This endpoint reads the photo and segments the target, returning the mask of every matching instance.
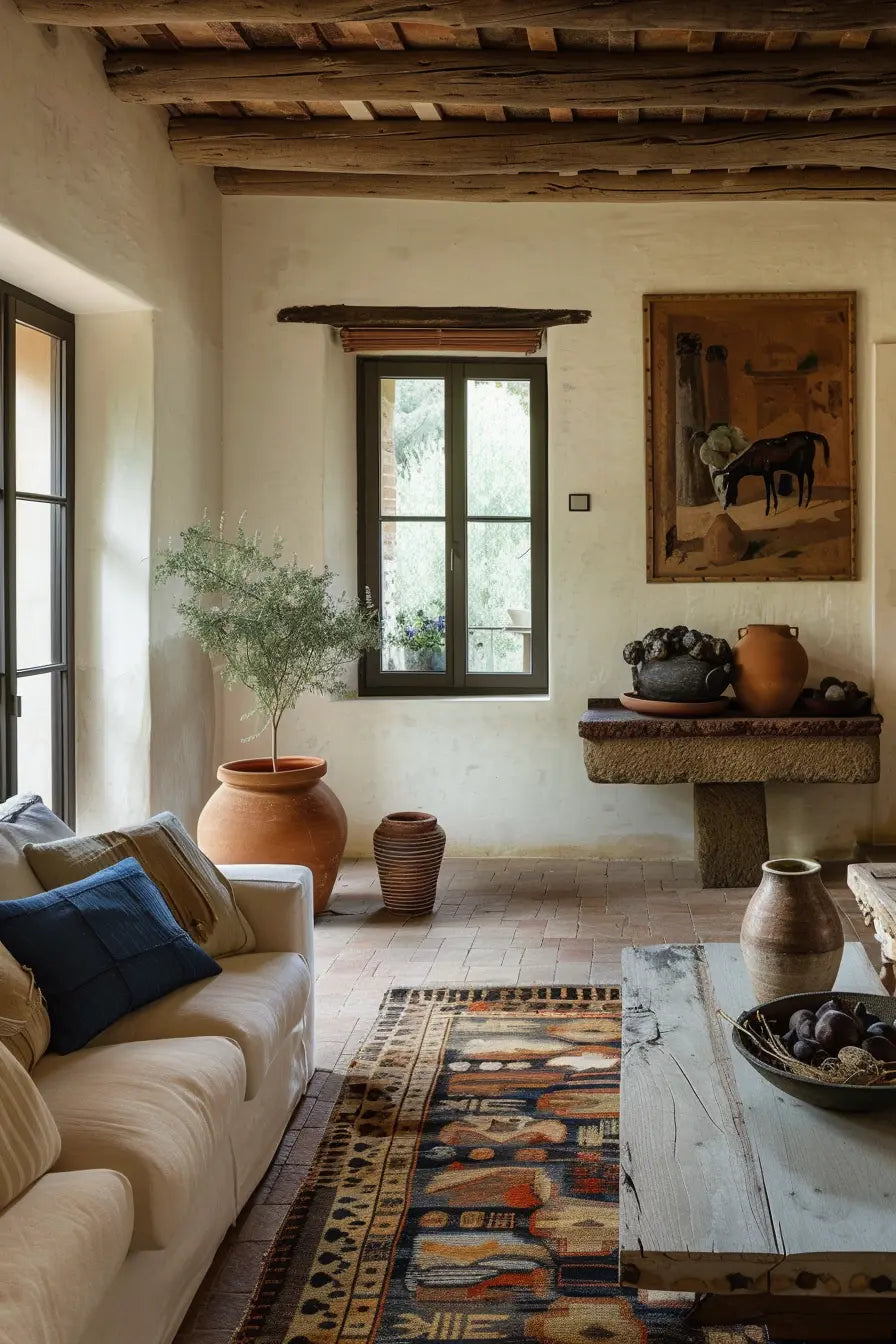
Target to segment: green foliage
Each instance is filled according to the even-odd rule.
[[[178,544],[171,543],[160,556],[154,576],[158,584],[178,579],[187,591],[174,604],[187,632],[217,664],[224,684],[245,686],[256,698],[252,713],[264,717],[262,729],[272,727],[273,769],[277,768],[277,731],[284,712],[294,707],[303,693],[344,694],[344,667],[367,649],[380,647],[379,618],[369,599],[363,604],[335,600],[331,592],[333,575],[327,568],[321,573],[300,566],[295,556],[284,561],[282,537],[275,535],[269,552],[264,550],[259,533],[249,535],[240,523],[232,540],[224,536],[224,519],[216,530],[208,518],[182,532]]]
[[[445,649],[445,615],[440,613],[428,614],[420,607],[413,613],[402,611],[396,615],[394,643],[399,646],[414,651],[439,651]]]

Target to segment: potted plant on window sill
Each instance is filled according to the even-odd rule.
[[[400,611],[395,618],[395,644],[404,650],[404,667],[406,671],[444,672],[446,667],[445,614],[427,615],[422,608],[412,613]]]
[[[343,669],[364,651],[380,646],[379,618],[372,604],[336,600],[332,594],[332,572],[300,567],[296,558],[283,560],[283,540],[276,534],[270,552],[264,550],[259,534],[249,535],[240,523],[232,540],[225,536],[223,518],[217,530],[208,519],[187,529],[163,552],[156,569],[156,582],[179,580],[186,590],[174,604],[186,630],[217,665],[224,684],[246,686],[256,703],[244,718],[258,716],[262,723],[254,738],[271,729],[271,757],[240,760],[220,765],[217,775],[221,785],[203,809],[198,826],[199,847],[216,863],[295,863],[307,865],[313,873],[315,914],[326,908],[345,846],[348,822],[340,801],[323,781],[328,762],[317,756],[280,756],[278,737],[283,716],[305,693],[344,694]]]

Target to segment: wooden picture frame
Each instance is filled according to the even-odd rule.
[[[644,296],[647,531],[647,577],[649,582],[852,580],[856,578],[855,345],[855,294],[851,292],[799,293],[679,294]]]

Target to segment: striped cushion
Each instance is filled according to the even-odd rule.
[[[0,1049],[0,1209],[4,1208],[20,1195],[55,1163],[61,1152],[61,1138],[51,1114],[39,1091],[25,1070],[7,1050]]]
[[[41,993],[30,970],[20,965],[0,942],[0,1041],[30,1073],[47,1048],[50,1032],[49,1016]]]

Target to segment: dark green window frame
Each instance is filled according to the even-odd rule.
[[[546,694],[548,690],[547,469],[547,385],[545,361],[532,359],[392,358],[358,358],[358,455],[359,577],[361,593],[370,592],[375,604],[382,610],[381,525],[380,381],[384,378],[423,377],[445,379],[445,487],[446,667],[444,673],[382,670],[379,651],[370,652],[360,661],[359,690],[363,696],[469,696]],[[466,534],[468,522],[497,521],[494,517],[479,519],[467,514],[466,487],[466,379],[528,380],[530,384],[530,515],[515,521],[527,521],[531,529],[531,656],[529,673],[483,673],[467,671],[467,617]]]
[[[4,798],[33,786],[33,781],[20,777],[17,744],[21,707],[28,686],[38,679],[49,678],[51,714],[52,797],[43,801],[72,826],[75,819],[74,556],[74,398],[75,318],[70,314],[0,280],[0,506],[2,594],[0,605],[0,789]],[[52,374],[53,380],[51,483],[48,491],[31,492],[16,489],[16,335],[19,324],[39,330],[54,338]],[[20,666],[17,657],[16,618],[16,530],[17,504],[22,501],[54,509],[51,536],[51,660],[38,666]]]

